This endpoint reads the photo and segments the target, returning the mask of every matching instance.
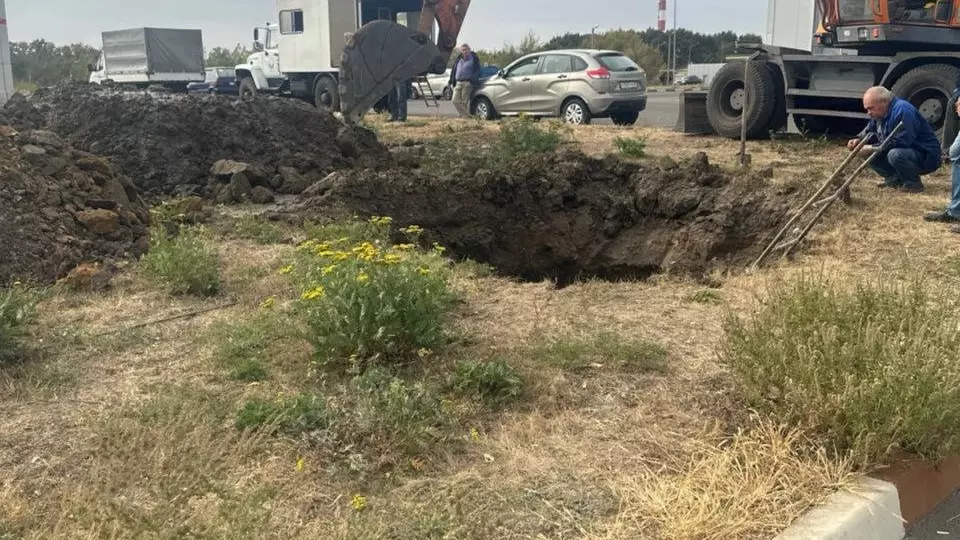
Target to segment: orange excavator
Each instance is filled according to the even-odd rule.
[[[726,137],[739,138],[745,108],[747,136],[751,138],[762,138],[785,127],[789,115],[800,129],[816,133],[857,133],[868,120],[862,105],[862,93],[871,86],[882,85],[913,104],[939,132],[956,117],[952,112],[952,97],[960,79],[960,0],[771,0],[769,9],[774,18],[783,17],[772,24],[788,29],[797,28],[797,5],[809,1],[815,13],[813,20],[799,22],[800,27],[819,28],[811,37],[811,50],[801,50],[764,44],[751,47],[753,61],[748,80],[744,77],[744,60],[732,60],[714,75],[704,101],[695,101],[696,96],[690,96],[691,107],[681,109],[681,118],[697,119],[697,107],[705,105],[711,131]],[[750,96],[750,103],[745,107],[744,94]],[[698,132],[705,132],[704,128],[691,123]]]
[[[457,41],[470,4],[470,0],[424,0],[417,30],[386,20],[376,20],[361,26],[348,40],[342,55],[339,82],[341,112],[347,122],[356,123],[365,112],[384,97],[398,84],[428,73],[441,74],[445,72],[451,54],[457,45]],[[437,40],[435,44],[431,38],[435,22],[437,29]]]

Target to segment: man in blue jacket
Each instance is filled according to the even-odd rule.
[[[877,186],[884,188],[894,188],[904,192],[917,193],[925,190],[920,176],[932,173],[940,167],[942,158],[941,144],[932,127],[912,104],[895,96],[886,88],[880,86],[867,89],[863,98],[864,107],[871,119],[860,135],[848,142],[848,148],[852,149],[869,133],[874,133],[873,144],[864,146],[864,151],[873,152],[902,120],[903,128],[883,152],[876,156],[870,166],[885,180]]]
[[[467,44],[461,44],[460,53],[452,67],[449,84],[454,90],[453,101],[460,117],[464,118],[470,116],[470,103],[474,90],[480,83],[481,62],[477,54],[473,52]]]

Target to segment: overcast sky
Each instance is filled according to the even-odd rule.
[[[203,31],[205,46],[232,46],[238,43],[250,44],[253,26],[276,20],[275,0],[5,0],[10,37],[14,42],[42,38],[59,44],[82,41],[99,47],[100,31],[145,26],[184,28],[198,28]],[[657,0],[473,0],[461,38],[477,48],[497,47],[506,42],[517,43],[531,30],[544,40],[567,31],[588,33],[593,25],[603,29],[656,27]],[[764,35],[767,0],[741,0],[735,3],[712,0],[679,0],[677,7],[677,24],[681,27],[707,33],[725,30]],[[668,0],[668,28],[672,26],[673,4]]]

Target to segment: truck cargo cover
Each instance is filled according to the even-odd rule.
[[[104,32],[102,38],[107,75],[139,73],[202,73],[204,69],[204,55],[201,30],[145,28],[132,29]]]

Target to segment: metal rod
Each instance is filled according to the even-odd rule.
[[[871,132],[859,142],[834,172],[781,229],[770,243],[766,249],[751,266],[755,269],[763,261],[779,242],[785,234],[790,228],[809,207],[814,204],[823,204],[824,201],[817,201],[824,191],[837,179],[852,160],[860,151],[867,141],[873,138],[873,134]]]
[[[837,191],[828,204],[823,205],[804,230],[796,238],[797,244],[789,248],[784,254],[784,256],[789,256],[793,250],[805,237],[836,199],[838,194],[849,188],[856,179],[886,147],[900,131],[903,126],[902,120],[891,132],[876,150],[856,169],[842,186]]]
[[[744,96],[743,105],[741,111],[741,129],[740,152],[739,160],[741,168],[745,167],[746,157],[746,127],[748,106],[750,102],[749,95],[749,76],[750,66],[756,54],[755,53],[746,59],[744,70],[744,89],[743,87]]]

